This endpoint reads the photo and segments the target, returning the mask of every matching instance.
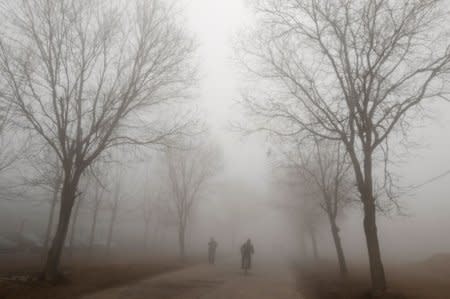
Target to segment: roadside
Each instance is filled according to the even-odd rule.
[[[0,281],[0,299],[143,299],[198,299],[303,299],[296,289],[296,283],[295,276],[289,264],[283,262],[265,261],[263,265],[260,260],[256,260],[249,274],[245,275],[240,268],[240,260],[236,257],[230,258],[216,265],[200,264],[195,260],[186,264],[179,264],[176,259],[164,258],[111,258],[100,257],[88,260],[79,258],[65,262],[64,270],[68,278],[66,283],[54,286],[35,281],[29,282],[22,282]],[[39,268],[27,261],[20,264],[9,266],[9,271],[22,269],[28,271]]]
[[[450,256],[442,257],[434,257],[424,262],[398,265],[385,265],[388,282],[388,292],[383,299],[446,299],[450,298]],[[370,285],[369,270],[363,266],[357,265],[350,266],[350,273],[345,280],[340,278],[335,265],[330,262],[323,262],[319,264],[299,265],[296,266],[297,278],[297,287],[307,299],[364,299],[371,298],[370,293]]]
[[[59,285],[50,285],[46,283],[34,280],[29,281],[29,273],[33,273],[33,277],[40,268],[39,257],[30,257],[19,262],[17,258],[10,258],[10,262],[4,258],[0,261],[2,266],[0,270],[0,299],[74,299],[90,293],[131,283],[141,279],[155,276],[164,273],[180,269],[191,264],[180,264],[176,258],[154,257],[150,258],[140,257],[137,258],[123,257],[89,259],[85,258],[78,258],[65,262],[63,269],[67,277],[67,281]]]

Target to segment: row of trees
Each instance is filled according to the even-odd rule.
[[[154,165],[146,164],[146,168],[157,172],[152,176],[146,176],[142,182],[143,188],[133,188],[133,192],[127,185],[128,169],[118,162],[112,165],[103,163],[96,164],[96,172],[87,174],[82,180],[72,216],[68,246],[71,254],[81,243],[75,244],[75,238],[79,215],[83,211],[84,227],[87,223],[89,228],[86,234],[85,246],[90,255],[94,255],[94,248],[98,243],[97,231],[101,222],[107,221],[106,235],[102,234],[100,244],[106,249],[106,253],[110,253],[114,242],[115,228],[121,224],[130,225],[130,222],[142,222],[142,244],[145,251],[149,250],[150,236],[156,237],[158,230],[174,226],[177,230],[179,237],[180,257],[185,258],[185,233],[195,202],[201,199],[205,186],[218,168],[219,159],[215,148],[200,146],[183,150],[169,150],[162,156],[158,156],[154,164],[160,169],[156,170]],[[40,186],[49,188],[45,194],[51,194],[52,198],[48,200],[50,206],[46,231],[44,249],[48,249],[47,245],[53,235],[55,212],[59,205],[58,195],[60,191],[61,176],[53,177],[52,184]],[[39,171],[36,180],[44,177]],[[134,217],[134,221],[129,221],[130,217]],[[140,230],[133,232],[137,235]]]
[[[80,185],[95,169],[98,162],[108,160],[112,149],[119,146],[149,145],[156,147],[168,146],[174,148],[180,138],[187,139],[197,125],[187,106],[191,87],[195,82],[196,69],[193,61],[195,46],[193,40],[184,30],[174,6],[164,5],[161,1],[49,0],[23,0],[18,2],[2,1],[0,8],[3,24],[0,30],[0,91],[2,124],[6,122],[18,130],[18,136],[29,134],[34,142],[49,152],[50,164],[56,172],[48,172],[40,168],[41,173],[50,177],[39,177],[35,184],[45,185],[53,191],[51,214],[59,207],[56,231],[50,243],[50,232],[46,238],[49,249],[43,273],[45,279],[55,281],[59,276],[59,265],[71,219],[72,226],[76,226],[76,217],[72,220],[73,208],[77,212],[85,190]],[[181,184],[193,184],[193,192],[180,189],[177,177],[187,175],[175,173],[171,163],[179,163],[170,151],[169,170],[176,200],[182,202],[181,209],[190,209],[192,201],[209,172],[205,170],[198,170],[201,179],[181,179]],[[108,241],[112,238],[114,221],[117,216],[118,198],[115,199]],[[184,231],[187,217],[183,215],[179,225]],[[54,218],[52,214],[48,226],[50,230]],[[94,192],[100,198],[101,188]],[[2,135],[6,126],[2,125]]]
[[[332,146],[345,153],[342,158],[348,159],[352,178],[356,186],[364,215],[363,223],[370,266],[373,293],[383,293],[386,289],[386,281],[379,241],[377,226],[377,207],[382,199],[392,198],[392,179],[390,169],[391,139],[405,137],[425,108],[429,101],[441,98],[448,99],[449,91],[450,52],[449,29],[447,17],[448,9],[443,1],[433,0],[332,0],[328,1],[312,0],[303,1],[295,0],[280,1],[274,0],[255,1],[255,8],[259,16],[254,31],[244,38],[237,52],[245,66],[257,79],[257,85],[250,87],[244,97],[243,104],[255,122],[254,130],[266,131],[283,140],[295,138],[312,143],[316,149],[311,148],[319,170],[312,173],[303,156],[301,171],[309,173],[309,179],[316,181],[318,177],[317,187],[322,190],[323,204],[328,215],[337,247],[339,242],[333,223],[337,183],[330,189],[323,173],[328,167],[321,148],[330,148],[322,142],[335,142]],[[337,170],[340,158],[336,157],[332,167],[334,180],[340,180],[338,172],[348,169],[346,165]],[[345,264],[341,263],[341,271],[345,271]]]
[[[352,203],[355,183],[349,176],[350,164],[347,156],[339,143],[324,140],[320,141],[315,138],[310,148],[303,144],[301,149],[293,156],[288,156],[289,161],[291,162],[290,166],[296,170],[297,177],[300,181],[304,192],[301,196],[307,200],[312,200],[325,214],[328,220],[330,229],[333,239],[339,264],[340,273],[344,275],[348,273],[347,263],[346,262],[340,235],[340,230],[337,221],[343,209]],[[306,221],[310,231],[314,229],[314,223],[309,223],[312,221]]]

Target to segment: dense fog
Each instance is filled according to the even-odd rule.
[[[327,74],[313,58],[326,52],[316,53],[313,47],[301,55],[291,48],[301,42],[287,36],[278,44],[264,43],[264,38],[276,36],[277,17],[293,8],[274,1],[214,0],[192,0],[178,3],[166,10],[164,2],[150,1],[148,14],[136,12],[122,0],[116,3],[129,13],[126,18],[137,18],[137,25],[128,22],[110,37],[101,26],[118,24],[124,20],[108,21],[108,15],[102,15],[98,24],[88,23],[100,34],[105,34],[104,54],[92,47],[100,62],[89,70],[94,82],[86,85],[90,90],[80,94],[92,96],[96,87],[104,96],[93,110],[110,104],[107,96],[122,94],[138,72],[130,65],[142,63],[142,70],[160,61],[143,62],[128,55],[147,47],[151,57],[168,53],[159,70],[129,88],[136,91],[136,106],[126,106],[117,121],[118,129],[111,134],[101,130],[91,135],[97,115],[81,104],[73,115],[85,115],[91,124],[68,125],[66,142],[51,126],[65,119],[45,120],[45,111],[51,111],[50,106],[23,103],[22,96],[40,99],[51,94],[43,85],[44,75],[21,68],[25,49],[10,61],[5,57],[21,44],[11,39],[2,39],[0,61],[3,82],[0,86],[2,117],[1,131],[0,254],[10,249],[15,236],[20,235],[30,254],[40,255],[51,247],[61,221],[61,200],[66,192],[73,193],[62,253],[63,260],[72,254],[101,256],[106,252],[147,256],[175,256],[206,259],[210,237],[218,242],[218,260],[239,260],[241,246],[249,237],[254,245],[257,264],[268,260],[293,261],[320,259],[336,261],[336,250],[328,217],[321,202],[320,183],[314,188],[314,173],[336,162],[346,150],[331,143],[338,135],[324,138],[327,129],[298,129],[283,122],[267,120],[267,107],[280,107],[280,102],[300,92],[269,63],[260,68],[257,59],[271,54],[274,66],[279,58],[281,65],[301,76],[308,67],[316,69],[332,87],[317,87],[316,94],[337,91]],[[450,142],[449,61],[437,86],[442,83],[442,95],[428,95],[419,108],[382,142],[373,157],[373,198],[377,201],[376,210],[379,245],[383,262],[387,265],[425,261],[433,256],[450,253],[449,227]],[[363,156],[358,152],[352,160],[344,154],[341,181],[346,189],[335,193],[344,204],[336,203],[335,222],[347,263],[369,265],[368,250],[363,223],[365,207],[355,179],[351,163]],[[75,189],[65,189],[65,178],[76,175],[78,168],[69,169],[74,157],[66,158],[76,140],[83,140],[85,135],[91,144],[75,151],[75,155],[87,151]],[[5,35],[22,34],[31,40],[34,36],[12,21],[1,31]],[[140,39],[152,35],[154,17],[162,23],[173,14],[173,19],[148,43]],[[448,31],[435,34],[437,52],[448,43]],[[109,125],[122,107],[114,102],[103,125]],[[69,75],[55,90],[64,94],[76,76]],[[312,64],[286,63],[297,54]],[[299,111],[299,118],[310,120],[299,105],[288,112]],[[164,34],[168,34],[170,43],[155,46]],[[18,15],[28,21],[31,5]],[[401,91],[406,95],[415,91],[411,84]],[[101,72],[115,68],[102,82]],[[280,15],[267,13],[273,3]],[[111,59],[111,68],[102,69],[102,58],[106,63]],[[149,97],[157,98],[154,103],[142,104]],[[18,72],[17,76],[9,73],[8,64]],[[2,4],[1,9],[17,9],[12,5]],[[137,28],[137,36],[124,34]],[[75,68],[76,59],[65,66]],[[324,157],[316,161],[315,150]],[[14,79],[24,83],[14,87]],[[54,218],[49,218],[53,202]],[[70,109],[62,103],[57,109]],[[304,82],[317,80],[313,75]],[[124,45],[113,44],[124,39]],[[341,111],[339,105],[329,108]],[[254,38],[256,44],[247,45]]]

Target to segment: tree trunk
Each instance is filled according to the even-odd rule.
[[[77,221],[81,204],[81,197],[77,200],[74,213],[71,225],[70,239],[69,244],[70,252],[71,256],[73,254],[74,246],[74,239]]]
[[[364,219],[363,224],[364,228],[369,259],[373,295],[378,296],[384,294],[386,290],[386,281],[384,269],[381,258],[376,222],[376,212],[375,199],[373,195],[372,163],[372,153],[370,148],[366,147],[364,150],[364,181],[361,180],[358,187],[361,195],[361,199],[364,207]]]
[[[147,250],[148,248],[148,240],[149,230],[149,226],[150,222],[149,221],[145,221],[144,236],[144,249]]]
[[[160,227],[159,222],[155,223],[154,228],[152,234],[152,246],[151,244],[152,250],[156,251],[157,249],[158,238]]]
[[[230,252],[234,252],[236,249],[237,248],[236,243],[236,235],[234,227],[233,228],[231,234],[231,249],[232,251]]]
[[[331,229],[332,234],[335,246],[338,259],[339,267],[341,275],[346,275],[348,272],[348,270],[343,250],[339,233],[339,229],[334,218],[330,216],[329,218]]]
[[[107,242],[107,249],[109,254],[111,250],[112,237],[113,235],[113,230],[114,224],[116,220],[117,214],[118,205],[117,200],[114,204],[111,217],[108,233]]]
[[[179,229],[179,234],[178,239],[179,241],[180,259],[184,261],[185,259],[185,228],[181,226]]]
[[[91,226],[90,238],[89,243],[89,254],[92,255],[93,248],[95,236],[96,227],[97,223],[97,217],[99,208],[99,204],[98,200],[95,204],[93,216],[93,220]]]
[[[306,238],[306,233],[304,228],[300,234],[300,241],[301,259],[302,261],[306,261],[308,257],[307,245]]]
[[[371,276],[372,284],[372,288],[375,295],[380,295],[384,293],[386,289],[386,282],[384,268],[382,263],[376,224],[376,210],[374,202],[371,195],[365,195],[365,200],[363,201],[364,207],[364,228],[369,258]]]
[[[311,239],[312,247],[315,260],[318,261],[319,259],[319,257],[317,243],[315,234],[314,229],[310,228],[309,231]]]
[[[56,176],[52,186],[53,188],[53,193],[50,210],[47,227],[45,239],[44,244],[44,252],[47,252],[49,248],[49,245],[51,238],[53,227],[54,216],[59,194],[60,189],[62,181],[62,171],[58,166]]]
[[[59,268],[60,261],[66,237],[70,220],[71,213],[73,205],[75,198],[75,192],[77,188],[78,179],[76,178],[72,180],[65,178],[61,195],[61,204],[57,229],[50,249],[48,255],[43,275],[44,279],[55,282],[60,277]]]
[[[53,226],[54,214],[57,202],[58,196],[58,191],[56,188],[53,192],[53,196],[51,204],[49,216],[47,226],[45,239],[44,244],[44,251],[47,252],[48,250],[49,245],[51,237]]]

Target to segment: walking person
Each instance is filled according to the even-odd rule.
[[[208,260],[209,264],[214,264],[215,262],[215,256],[216,250],[218,246],[218,243],[211,237],[209,242],[208,245]]]
[[[250,239],[250,237],[241,247],[241,268],[245,270],[250,269],[251,269],[251,264],[252,256],[254,253],[254,247]]]

